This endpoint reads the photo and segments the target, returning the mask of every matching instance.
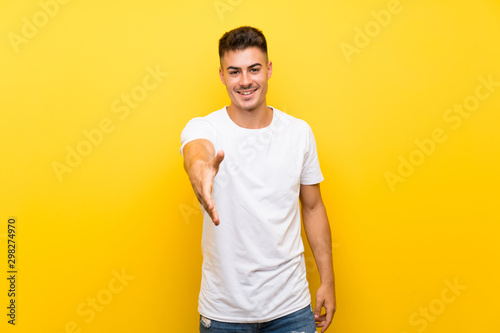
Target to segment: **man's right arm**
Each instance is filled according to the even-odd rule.
[[[214,201],[211,194],[213,186],[213,180],[219,169],[220,164],[224,158],[224,152],[221,150],[216,153],[212,143],[205,139],[197,139],[186,144],[183,149],[184,163],[184,167],[188,175],[194,191],[199,201],[211,217],[215,225],[219,225],[220,221],[215,205]]]

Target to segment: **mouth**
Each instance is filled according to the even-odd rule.
[[[256,89],[250,90],[242,90],[236,91],[238,94],[246,98],[253,96],[253,95],[258,89],[257,87]]]

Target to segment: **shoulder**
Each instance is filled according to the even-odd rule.
[[[190,119],[186,125],[186,127],[195,126],[213,126],[218,123],[222,121],[224,117],[225,108],[216,111],[214,111],[204,116],[200,116]]]
[[[184,145],[191,141],[198,139],[204,139],[208,140],[214,144],[218,132],[220,132],[220,124],[224,122],[223,119],[223,113],[225,112],[225,108],[212,112],[205,116],[201,117],[195,117],[189,120],[181,132],[181,155]]]
[[[305,120],[295,117],[275,108],[274,107],[276,117],[275,122],[276,122],[275,126],[279,128],[284,126],[286,128],[296,131],[307,132],[311,131],[311,127]]]
[[[224,108],[214,111],[210,113],[203,117],[202,118],[210,122],[216,122],[224,118],[226,113],[226,111],[225,106]]]

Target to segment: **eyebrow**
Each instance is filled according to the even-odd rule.
[[[237,70],[241,69],[240,67],[230,66],[225,70],[228,70],[233,69]],[[251,65],[247,68],[252,68],[257,66],[261,66],[263,65],[259,63],[255,63]]]

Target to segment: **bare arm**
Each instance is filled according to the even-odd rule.
[[[331,323],[336,309],[335,285],[333,267],[331,232],[325,208],[321,196],[319,183],[314,185],[301,185],[300,190],[300,198],[302,205],[302,209],[303,221],[306,235],[315,259],[320,276],[321,283],[316,295],[316,306],[314,312],[317,327],[323,327],[321,332],[325,332]],[[325,308],[326,314],[321,314],[322,308]]]
[[[200,139],[189,142],[183,147],[184,163],[184,167],[188,175],[194,191],[198,199],[212,219],[215,225],[219,225],[220,221],[211,193],[213,186],[213,180],[219,169],[220,164],[224,158],[224,152],[221,150],[215,155],[214,147],[210,141],[204,139]]]

